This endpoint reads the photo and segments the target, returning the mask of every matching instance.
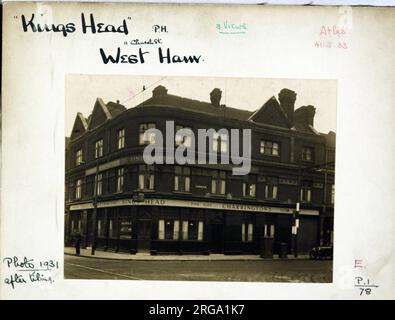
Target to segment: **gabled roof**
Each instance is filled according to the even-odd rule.
[[[126,110],[126,108],[118,103],[110,102],[106,105],[104,102],[101,98],[97,98],[91,115],[89,116],[88,121],[89,119],[88,127],[89,129],[93,129],[106,121],[115,117],[120,114],[124,111]]]
[[[162,86],[157,86],[153,91],[153,96],[135,107],[139,109],[148,106],[160,106],[201,113],[215,117],[217,119],[232,119],[244,121],[249,121],[253,123],[294,130],[300,132],[311,134],[319,134],[312,126],[314,114],[305,112],[315,110],[313,106],[305,106],[293,111],[294,106],[294,101],[290,101],[292,105],[285,101],[279,102],[274,96],[267,100],[262,106],[254,112],[233,108],[218,104],[212,101],[211,103],[168,94],[166,88]],[[71,140],[88,131],[94,129],[108,120],[112,119],[127,110],[119,101],[105,103],[101,98],[97,98],[92,112],[86,120],[81,113],[78,113],[74,124]],[[290,106],[289,110],[285,110],[286,106]],[[309,117],[304,116],[309,114]]]
[[[109,101],[106,106],[111,115],[112,119],[113,118],[120,114],[127,109],[126,108],[126,107],[118,103],[116,103]]]
[[[73,128],[71,133],[70,138],[73,139],[85,133],[88,128],[88,124],[82,113],[78,112],[76,118],[74,122]]]
[[[265,102],[262,107],[254,112],[247,120],[258,123],[262,123],[277,126],[288,128],[292,126],[288,118],[277,99],[273,95],[270,99]]]

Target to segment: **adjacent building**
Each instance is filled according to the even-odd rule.
[[[335,132],[319,133],[314,128],[315,107],[308,105],[295,109],[296,93],[286,88],[254,112],[229,107],[221,104],[221,90],[217,88],[212,91],[208,103],[169,94],[165,87],[159,86],[152,91],[152,97],[135,107],[127,109],[117,101],[105,103],[98,97],[88,119],[78,112],[70,137],[66,138],[65,213],[65,243],[69,245],[75,232],[82,234],[84,246],[94,246],[98,249],[131,252],[172,253],[176,254],[189,253],[259,254],[263,251],[277,253],[285,248],[289,252],[307,253],[313,246],[333,244]],[[152,127],[166,133],[166,123],[169,119],[175,122],[174,142],[163,147],[174,148],[181,144],[190,144],[189,140],[177,135],[177,129],[188,128],[196,133],[198,129],[251,129],[251,169],[248,175],[232,175],[233,164],[196,164],[192,165],[164,164],[147,165],[143,159],[143,149],[155,140],[155,135],[144,140],[144,132]],[[229,152],[230,137],[218,133],[208,145],[207,154],[214,152],[218,155]]]

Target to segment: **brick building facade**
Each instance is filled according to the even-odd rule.
[[[259,254],[266,246],[268,251],[279,252],[282,242],[291,254],[296,244],[297,250],[302,253],[307,252],[315,245],[333,243],[335,133],[322,134],[314,129],[315,107],[303,106],[295,110],[296,93],[288,89],[282,89],[277,98],[273,97],[255,112],[232,108],[220,104],[221,90],[213,89],[208,103],[168,94],[166,87],[158,86],[153,91],[152,97],[135,107],[127,109],[118,102],[105,103],[98,97],[89,118],[85,118],[81,113],[77,114],[70,138],[66,138],[65,213],[65,241],[68,246],[76,230],[82,235],[84,247],[94,244],[97,249],[132,252],[173,253],[214,253],[235,254],[244,253]],[[143,159],[143,151],[148,142],[143,139],[144,131],[150,128],[156,128],[164,132],[167,120],[173,120],[177,128],[189,128],[195,133],[197,129],[252,129],[251,149],[252,155],[251,170],[248,175],[238,176],[232,174],[232,164],[208,164],[182,165],[160,164],[146,165]],[[215,150],[229,151],[229,137],[217,137]],[[291,233],[298,217],[297,239]],[[175,135],[175,145],[186,142]],[[299,216],[295,217],[296,203],[300,203]]]

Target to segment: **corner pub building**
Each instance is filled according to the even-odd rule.
[[[117,101],[105,103],[98,97],[89,118],[77,113],[70,138],[66,137],[65,214],[65,245],[72,245],[73,234],[79,232],[82,237],[82,246],[118,252],[148,252],[152,254],[208,254],[212,253],[235,254],[263,254],[269,257],[281,251],[288,253],[307,253],[315,245],[331,245],[333,240],[335,132],[319,133],[313,128],[315,111],[313,106],[303,106],[295,110],[296,93],[288,89],[282,89],[277,98],[273,96],[254,112],[229,107],[220,104],[221,90],[217,88],[210,93],[210,102],[203,102],[169,94],[165,86],[157,86],[152,92],[152,97],[133,108],[127,109]],[[143,150],[148,142],[143,140],[145,130],[156,127],[164,134],[166,120],[174,120],[176,130],[189,127],[196,135],[197,129],[251,129],[251,169],[249,175],[232,175],[232,164],[179,165],[161,164],[146,165],[143,160]],[[213,147],[218,153],[227,151],[227,137],[212,141]],[[175,145],[186,143],[175,134]]]

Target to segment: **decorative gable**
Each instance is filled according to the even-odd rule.
[[[93,129],[97,127],[106,121],[112,118],[111,114],[108,109],[106,105],[101,98],[97,98],[96,102],[93,109],[92,114],[90,118],[88,129]]]
[[[88,124],[86,119],[84,118],[83,114],[79,112],[76,117],[71,134],[70,138],[73,140],[78,137],[84,134],[88,128]]]
[[[253,122],[271,125],[281,127],[290,128],[291,126],[288,120],[286,115],[276,98],[274,96],[268,100],[263,106],[252,114],[248,120]]]

